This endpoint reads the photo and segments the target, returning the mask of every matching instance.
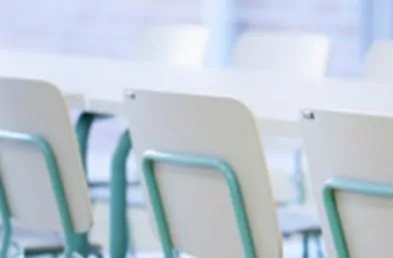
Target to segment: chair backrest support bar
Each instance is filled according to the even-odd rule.
[[[241,236],[245,258],[256,258],[256,254],[252,235],[250,225],[245,207],[240,185],[237,178],[236,174],[228,163],[218,158],[200,156],[156,151],[151,150],[146,152],[145,153],[143,159],[143,171],[145,176],[150,198],[156,218],[156,221],[161,240],[164,245],[164,249],[166,258],[175,258],[173,254],[174,250],[167,221],[158,186],[154,174],[154,162],[160,162],[195,167],[209,168],[217,172],[224,177],[228,186],[236,219],[239,232]]]
[[[330,226],[333,237],[335,247],[338,258],[350,258],[350,254],[345,237],[344,231],[341,222],[338,208],[336,204],[335,197],[335,193],[338,191],[342,191],[351,192],[357,194],[372,196],[383,198],[393,198],[393,185],[372,183],[364,181],[347,179],[339,178],[333,178],[325,183],[323,190],[323,194],[324,202],[326,213]]]
[[[69,257],[74,251],[75,237],[78,233],[75,233],[71,216],[63,184],[61,178],[55,154],[48,141],[46,141],[44,137],[38,135],[0,130],[0,145],[2,141],[15,141],[25,143],[33,146],[39,150],[44,158],[52,186],[60,217],[66,238],[66,256]],[[11,215],[4,187],[0,191],[1,209],[3,220],[5,223],[5,233],[1,252],[2,258],[6,256],[9,248],[11,235],[10,224],[11,226]]]

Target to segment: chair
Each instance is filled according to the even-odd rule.
[[[161,25],[151,26],[141,33],[137,39],[134,58],[138,61],[144,61],[167,65],[183,65],[200,67],[204,64],[209,40],[209,32],[206,28],[196,25],[185,24],[181,25]]]
[[[325,76],[328,64],[329,50],[329,41],[324,35],[305,33],[275,32],[270,33],[254,31],[246,31],[241,35],[234,53],[233,67],[239,69],[252,69],[271,70],[286,74],[321,77]],[[304,173],[303,162],[303,155],[302,151],[303,145],[301,139],[291,138],[285,138],[273,136],[263,137],[263,144],[268,154],[274,150],[281,152],[284,150],[289,150],[294,152],[293,159],[293,173],[283,173],[272,168],[270,175],[276,199],[279,204],[289,205],[290,204],[304,204],[307,200],[306,177]],[[301,233],[306,240],[311,233],[318,238],[318,219],[313,212],[309,213],[309,207],[305,207],[304,212],[298,207],[292,207],[288,210],[282,209],[280,211],[282,223],[290,228],[297,228],[296,233]],[[291,192],[288,188],[291,184],[297,193],[294,199],[290,197]],[[304,241],[304,253],[303,257],[308,257],[307,251],[308,241]],[[295,215],[298,219],[293,220],[293,209],[296,209]],[[289,234],[283,232],[284,236]],[[311,228],[315,230],[310,231]]]
[[[246,31],[241,35],[236,47],[234,55],[233,67],[239,69],[251,69],[272,70],[285,74],[289,74],[324,77],[325,76],[328,62],[329,50],[329,41],[325,36],[317,34],[303,33],[277,32],[270,32]],[[295,154],[293,158],[296,180],[299,182],[304,179],[302,173],[302,152],[301,154],[302,142],[298,139],[283,139],[280,137],[268,136],[263,138],[264,146],[268,149],[287,149],[294,150]],[[289,202],[287,185],[293,184],[294,178],[286,176],[287,183],[275,184],[274,188],[278,196],[283,196],[284,198],[277,201],[281,203]],[[271,173],[274,182],[280,182],[286,177],[275,173]],[[300,196],[299,201],[304,201],[305,196]],[[298,191],[304,191],[299,184]]]
[[[311,173],[312,187],[319,210],[325,239],[328,257],[334,257],[347,258],[390,257],[393,253],[391,242],[393,238],[393,232],[389,229],[393,228],[393,199],[393,176],[392,172],[393,162],[391,155],[393,151],[393,118],[389,116],[364,115],[349,113],[321,110],[307,110],[301,119],[301,126]]]
[[[54,87],[44,82],[6,78],[0,78],[0,164],[1,168],[0,195],[0,209],[2,217],[2,227],[3,237],[0,257],[6,257],[11,239],[21,245],[25,244],[24,240],[29,237],[37,240],[33,246],[23,246],[27,255],[39,254],[58,253],[60,248],[65,251],[66,257],[70,257],[76,252],[85,257],[90,253],[95,253],[99,256],[98,251],[88,244],[85,234],[92,225],[92,218],[86,180],[76,141],[69,119],[65,103],[61,93]],[[54,238],[32,233],[34,231],[54,231],[62,234],[61,243],[56,242]],[[44,239],[52,241],[39,241]]]
[[[258,69],[278,71],[297,75],[316,76],[325,76],[328,62],[329,50],[329,41],[325,36],[317,34],[281,32],[270,32],[270,33],[254,31],[245,31],[240,37],[235,50],[233,64],[234,68],[247,69]]]
[[[232,99],[160,93],[158,92],[136,91],[124,103],[129,119],[135,154],[149,198],[149,210],[155,222],[154,224],[160,237],[166,258],[176,257],[177,252],[183,252],[193,256],[208,258],[225,257],[229,258],[248,257],[282,257],[280,235],[262,151],[259,141],[258,134],[252,114],[244,105]]]
[[[363,75],[364,79],[373,81],[383,83],[393,84],[393,76],[391,70],[393,63],[393,42],[389,41],[375,41],[372,45],[369,51],[366,55],[364,65]]]
[[[209,41],[209,31],[203,27],[196,25],[184,24],[182,25],[160,25],[150,26],[143,31],[136,40],[133,56],[134,61],[147,62],[159,65],[183,65],[193,67],[200,67],[204,65]],[[109,198],[102,198],[109,195],[109,189],[106,187],[100,187],[95,189],[92,193],[93,200],[104,202]],[[132,193],[140,190],[136,183],[127,187],[128,196],[132,196]],[[134,198],[128,198],[127,203],[133,206],[144,207],[139,200],[135,201]],[[128,248],[132,253],[132,232],[128,232],[127,239],[122,242],[127,242]],[[119,153],[114,154],[119,156],[124,155],[124,147],[121,146],[123,141],[121,136],[118,147]],[[111,208],[112,210],[117,212],[117,209]],[[129,134],[126,132],[121,135]]]

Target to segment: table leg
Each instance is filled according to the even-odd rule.
[[[132,148],[132,144],[129,132],[127,129],[121,136],[119,140],[113,157],[111,166],[110,199],[110,258],[123,258],[127,255],[129,239],[127,218],[127,204],[126,200],[127,192],[127,159]]]

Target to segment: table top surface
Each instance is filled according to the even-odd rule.
[[[336,109],[359,113],[386,115],[393,115],[393,86],[357,80],[329,79],[301,76],[285,75],[268,71],[202,69],[186,67],[160,66],[144,63],[104,59],[65,56],[48,54],[8,51],[0,51],[0,76],[35,79],[48,81],[60,88],[67,97],[70,106],[104,113],[121,114],[125,89],[133,89],[156,90],[189,94],[224,96],[234,98],[246,104],[258,119],[290,123],[297,122],[299,115],[299,110],[305,108],[319,108]]]

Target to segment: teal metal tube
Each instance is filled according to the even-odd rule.
[[[37,148],[41,153],[43,155],[48,172],[60,217],[66,240],[66,257],[71,258],[73,253],[76,252],[86,258],[89,247],[86,244],[79,241],[79,234],[74,231],[73,223],[70,211],[60,173],[55,154],[50,144],[46,139],[39,135],[37,135],[22,133],[0,130],[0,139],[9,141],[20,142],[31,145]],[[11,228],[10,221],[11,217],[6,200],[6,194],[3,187],[0,193],[0,197],[3,219],[6,223],[6,231],[10,232]],[[10,239],[4,240],[5,244],[2,248],[1,254],[5,255],[9,247]]]
[[[132,147],[129,132],[126,131],[121,135],[111,162],[111,181],[109,184],[111,196],[110,199],[110,251],[111,257],[116,257],[121,258],[125,257],[129,249],[133,252],[133,248],[131,236],[127,219],[127,205],[126,201],[127,191],[127,175],[126,165],[129,154]],[[101,119],[110,118],[111,116],[85,112],[80,115],[76,125],[76,132],[83,164],[87,174],[87,159],[89,139],[92,126],[97,119]],[[88,237],[87,233],[79,236],[79,243],[81,244],[88,243]],[[89,183],[89,187],[98,186],[94,183]]]
[[[90,133],[94,122],[97,117],[97,115],[92,113],[84,112],[79,117],[76,124],[75,128],[80,152],[82,159],[83,165],[85,169],[86,174],[87,172],[87,156],[89,140]]]
[[[92,127],[95,121],[99,119],[107,119],[111,117],[112,116],[99,114],[88,112],[83,112],[79,117],[76,123],[75,129],[79,146],[80,153],[82,158],[83,165],[85,169],[86,174],[87,172],[87,162],[88,148],[90,135]]]
[[[344,191],[362,195],[379,197],[384,198],[393,198],[393,185],[381,184],[363,181],[339,178],[333,178],[325,183],[323,190],[323,197],[325,209],[330,227],[336,252],[337,258],[350,258],[350,253],[345,236],[335,197],[335,191]]]
[[[110,199],[110,257],[115,258],[122,258],[126,257],[127,252],[132,241],[131,241],[127,226],[129,226],[127,220],[127,204],[126,200],[127,192],[127,160],[132,147],[132,143],[129,132],[128,130],[123,132],[119,140],[113,157],[111,166]],[[134,247],[130,246],[130,250],[132,251]]]
[[[82,159],[82,163],[87,177],[88,176],[87,161],[88,149],[90,133],[93,125],[96,119],[99,115],[92,113],[87,112],[83,112],[79,117],[77,121],[75,131],[76,129],[76,134],[78,142],[80,154]],[[82,250],[84,246],[90,246],[88,239],[88,233],[84,233],[77,236],[74,240],[76,245]],[[87,255],[89,250],[85,250],[87,251],[82,255]]]
[[[229,164],[219,158],[171,153],[155,151],[146,151],[143,157],[143,171],[148,189],[151,203],[157,224],[160,239],[164,249],[165,258],[174,258],[178,257],[178,252],[174,248],[161,196],[155,174],[154,166],[155,162],[159,162],[183,166],[197,167],[211,169],[215,171],[224,177],[228,186],[240,236],[242,241],[245,258],[256,258],[256,253],[251,230],[240,186],[236,174]]]

